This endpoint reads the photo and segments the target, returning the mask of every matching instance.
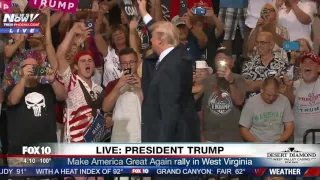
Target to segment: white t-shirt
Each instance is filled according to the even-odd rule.
[[[307,39],[311,46],[312,46],[311,33],[311,27],[312,23],[311,23],[307,25],[302,24],[297,18],[295,14],[292,9],[289,13],[286,12],[286,8],[284,5],[283,8],[279,10],[279,22],[282,26],[286,27],[289,33],[291,42],[301,38]],[[302,1],[298,2],[298,7],[304,12],[309,15],[312,20],[312,22],[317,11],[316,6],[314,2],[300,2]]]
[[[249,0],[248,4],[247,13],[247,17],[245,23],[249,28],[255,28],[258,20],[260,17],[260,13],[262,8],[266,3],[273,2],[273,0]]]
[[[320,129],[320,78],[315,83],[307,84],[301,79],[294,82],[294,87],[295,101],[293,110],[294,112],[294,123],[295,127],[294,134],[294,143],[303,143],[303,136],[306,130],[311,129]],[[320,142],[320,133],[316,133],[316,142]],[[310,133],[307,138],[307,143],[311,143],[312,137]],[[313,92],[313,97],[312,95]]]
[[[115,52],[115,49],[114,49],[109,46],[108,49],[108,53],[106,57],[104,59],[104,65],[103,82],[103,86],[106,87],[108,83],[112,81],[121,77],[121,73],[119,57],[118,56]]]

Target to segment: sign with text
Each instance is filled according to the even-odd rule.
[[[106,140],[106,136],[111,137],[111,128],[107,128],[104,116],[102,114],[98,113],[96,117],[94,118],[92,123],[88,129],[85,133],[84,138],[86,142],[102,142],[105,138]]]
[[[79,0],[29,0],[29,5],[34,8],[46,7],[50,7],[50,9],[56,11],[60,11],[70,13],[76,13],[78,5]]]
[[[12,0],[3,0],[1,1],[0,2],[0,11],[4,12],[5,13],[10,13],[11,11],[12,4]]]
[[[136,7],[133,0],[120,0],[120,7],[125,14],[127,18],[129,21],[133,19],[134,17],[138,17],[139,15]]]

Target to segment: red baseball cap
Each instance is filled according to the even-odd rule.
[[[81,51],[75,55],[73,63],[74,62],[76,64],[78,62],[79,58],[85,55],[87,55],[91,56],[92,59],[93,57],[93,55],[91,51]]]
[[[309,52],[307,53],[301,58],[301,62],[303,62],[304,59],[308,58],[312,60],[312,61],[317,63],[320,64],[320,57],[316,54],[313,52]]]

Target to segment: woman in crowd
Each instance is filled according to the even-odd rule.
[[[292,41],[296,40],[300,38],[304,38],[305,39],[312,45],[311,34],[311,26],[315,15],[317,11],[315,3],[311,1],[289,0],[288,0],[280,7],[279,14],[279,23],[283,26],[287,28],[290,35],[290,40]]]
[[[95,32],[94,39],[99,52],[101,53],[104,58],[104,63],[102,79],[103,79],[103,86],[106,87],[109,82],[114,80],[120,78],[121,74],[120,64],[118,54],[121,50],[127,47],[129,47],[129,34],[127,28],[123,25],[112,25],[109,27],[107,37],[108,37],[108,41],[105,40],[102,35],[100,31],[101,29],[99,28],[102,23],[103,14],[99,14],[95,24]]]
[[[266,3],[261,10],[261,17],[258,21],[256,27],[252,30],[250,35],[248,39],[248,49],[249,57],[252,58],[258,55],[256,49],[256,40],[259,33],[263,31],[272,33],[274,39],[276,44],[275,45],[273,49],[275,56],[281,60],[288,63],[288,59],[287,54],[282,48],[283,41],[284,42],[289,40],[289,34],[287,29],[279,24],[278,19],[278,11],[276,7],[276,6],[271,3]]]

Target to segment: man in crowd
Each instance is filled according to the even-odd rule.
[[[193,80],[192,76],[193,72],[193,63],[191,58],[184,47],[178,46],[179,42],[179,31],[174,25],[169,22],[162,21],[154,24],[152,32],[152,49],[159,57],[154,64],[151,81],[143,82],[141,83],[147,83],[147,91],[144,91],[144,100],[142,106],[142,142],[196,142],[200,141],[200,123],[195,109],[195,105],[192,92],[192,84]],[[147,25],[153,18],[146,12],[146,0],[138,0],[140,13],[143,18],[143,20]],[[144,68],[142,75],[144,76]],[[147,60],[144,60],[144,65]]]
[[[201,59],[202,59],[202,50],[206,47],[208,39],[205,33],[203,32],[202,27],[194,26],[191,20],[192,16],[194,16],[191,12],[190,10],[189,12],[184,15],[184,17],[175,16],[171,21],[179,30],[179,42],[185,46],[187,50],[192,56],[194,61]]]
[[[320,103],[320,82],[319,78],[320,66],[320,57],[311,52],[303,56],[301,60],[300,69],[301,67],[302,78],[301,78],[294,82],[287,77],[289,76],[285,76],[284,81],[286,85],[286,90],[285,94],[288,98],[293,106],[295,128],[294,135],[294,142],[299,144],[303,143],[303,137],[306,130],[311,129],[320,129],[320,123],[319,121],[320,111],[319,107]],[[316,134],[316,143],[319,143],[320,134]],[[310,133],[307,137],[307,143],[311,142],[311,137]]]
[[[262,7],[267,3],[274,1],[272,0],[249,0],[248,3],[247,13],[245,23],[246,27],[245,28],[244,38],[243,51],[243,55],[246,56],[247,54],[247,41],[251,31],[255,28],[258,21],[258,20],[261,16],[260,12]]]
[[[291,137],[293,133],[294,127],[293,121],[294,119],[289,100],[284,96],[279,93],[280,88],[280,84],[276,78],[272,77],[267,77],[263,82],[261,88],[261,93],[249,99],[241,113],[241,117],[239,122],[241,135],[245,141],[250,142],[267,142],[282,143],[287,141]]]
[[[274,76],[275,77],[280,77],[281,73],[286,69],[286,63],[281,60],[277,57],[274,56],[273,50],[275,43],[272,34],[269,32],[260,32],[256,40],[256,45],[258,53],[258,56],[254,56],[252,60],[246,61],[243,67],[242,74],[246,81],[246,87],[247,95],[246,99],[247,99],[259,93],[260,88],[263,80],[268,77]]]
[[[5,96],[8,108],[7,107],[8,131],[8,141],[9,145],[8,154],[22,154],[22,145],[29,145],[39,143],[57,142],[56,127],[56,121],[55,104],[56,100],[63,101],[67,99],[67,92],[61,83],[56,80],[55,74],[51,69],[47,69],[46,79],[50,84],[43,84],[39,83],[39,78],[34,73],[35,66],[40,66],[35,59],[30,58],[23,61],[20,71],[21,77],[17,84],[8,87],[5,92]],[[23,158],[9,158],[8,161],[9,166],[19,166],[23,165]]]
[[[102,108],[104,112],[113,112],[113,116],[112,120],[114,121],[113,129],[111,138],[111,142],[136,143],[141,141],[141,105],[143,97],[140,78],[138,77],[137,70],[138,56],[136,52],[131,48],[125,48],[119,52],[119,57],[123,73],[120,79],[109,82],[105,90],[105,96]]]
[[[73,38],[77,35],[81,35],[84,33],[90,33],[83,23],[75,23],[74,25],[60,45],[57,52],[58,62],[58,68],[60,79],[64,83],[64,87],[68,90],[68,97],[66,101],[65,115],[66,119],[64,120],[65,124],[64,131],[64,142],[85,142],[84,136],[85,134],[85,130],[87,130],[91,124],[93,118],[96,117],[97,110],[101,108],[102,104],[102,99],[100,95],[102,92],[102,87],[94,83],[91,78],[94,74],[95,66],[92,53],[89,51],[82,51],[77,54],[74,58],[74,67],[77,73],[78,74],[73,73],[67,60],[66,59],[66,55],[69,50],[73,41]]]
[[[231,51],[224,49],[222,49],[216,53],[215,62],[217,69],[217,73],[212,75],[205,79],[202,83],[204,86],[204,96],[202,100],[202,106],[203,104],[202,112],[204,117],[201,126],[202,141],[204,142],[208,141],[213,142],[241,142],[242,140],[239,135],[239,131],[238,122],[240,117],[240,113],[239,106],[243,104],[245,96],[245,81],[243,77],[237,74],[232,73],[231,69],[234,63]]]

